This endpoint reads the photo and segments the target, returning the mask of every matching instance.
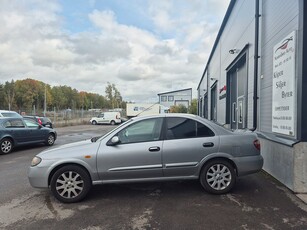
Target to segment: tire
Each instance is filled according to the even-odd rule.
[[[115,125],[115,121],[113,119],[110,123],[111,125]]]
[[[200,175],[200,182],[203,188],[208,192],[214,194],[224,194],[228,192],[234,187],[236,180],[236,175],[234,167],[227,161],[222,159],[216,159],[218,160],[213,160],[204,165]]]
[[[97,123],[94,119],[92,122],[92,125],[97,125]]]
[[[50,185],[53,195],[60,201],[64,203],[71,203],[78,202],[85,198],[91,188],[91,179],[87,171],[80,167],[75,165],[67,165],[57,170],[52,177]]]
[[[8,138],[5,138],[1,140],[0,145],[0,154],[7,154],[11,152],[13,148],[13,142],[12,140]]]
[[[55,135],[53,134],[49,134],[47,138],[46,145],[48,146],[52,146],[54,144],[55,140]]]

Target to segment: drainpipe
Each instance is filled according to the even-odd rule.
[[[254,87],[253,106],[253,126],[252,131],[255,131],[257,128],[257,124],[258,106],[258,63],[258,59],[260,58],[258,50],[259,48],[259,17],[261,16],[259,13],[259,0],[255,0],[255,32],[254,59]]]

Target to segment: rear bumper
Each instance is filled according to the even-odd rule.
[[[233,160],[237,167],[237,174],[238,176],[242,176],[250,174],[255,173],[261,170],[263,166],[263,158],[260,154],[256,156],[239,157],[234,159]]]

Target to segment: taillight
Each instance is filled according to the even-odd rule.
[[[116,119],[119,119],[119,117],[120,116],[116,115]]]
[[[42,124],[42,122],[40,118],[38,118],[38,122],[41,126]]]
[[[258,149],[260,152],[261,144],[260,146],[260,141],[258,139],[253,142],[256,149]]]

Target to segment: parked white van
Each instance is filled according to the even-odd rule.
[[[92,117],[90,120],[90,121],[93,125],[102,124],[112,124],[110,125],[120,124],[121,122],[121,117],[119,112],[103,112],[96,117]]]

